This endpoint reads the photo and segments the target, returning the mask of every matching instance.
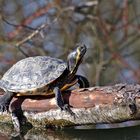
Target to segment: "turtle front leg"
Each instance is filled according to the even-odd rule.
[[[9,109],[9,105],[11,101],[15,94],[16,93],[14,93],[7,91],[6,92],[1,98],[0,96],[0,112],[8,111]]]
[[[73,116],[74,116],[74,114],[72,110],[71,110],[69,105],[64,103],[64,101],[60,90],[59,87],[55,87],[53,90],[54,94],[55,92],[55,97],[57,106],[61,108],[61,110],[63,110],[69,113]]]
[[[80,75],[76,75],[77,80],[78,78],[78,83],[80,88],[88,88],[89,87],[89,83],[87,79],[88,78],[84,78],[86,77]]]

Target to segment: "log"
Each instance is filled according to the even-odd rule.
[[[11,103],[12,108],[17,110],[21,107],[24,112],[24,114],[27,119],[29,123],[36,127],[53,126],[62,127],[67,126],[76,126],[96,124],[110,124],[124,122],[130,120],[138,120],[140,117],[140,85],[136,84],[137,85],[118,84],[113,86],[93,87],[80,89],[76,89],[71,91],[65,91],[63,95],[65,102],[69,102],[70,105],[72,110],[75,114],[75,118],[67,112],[63,111],[62,111],[56,106],[55,99],[54,97],[48,97],[50,98],[42,97],[24,97],[14,98]],[[0,122],[9,123],[11,123],[11,120],[10,113],[2,113],[4,114],[0,114]],[[136,110],[137,111],[133,112],[133,108],[131,108],[131,104],[135,104]],[[2,96],[2,91],[0,96]]]

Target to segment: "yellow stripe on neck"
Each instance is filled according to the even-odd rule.
[[[66,84],[61,88],[61,91],[63,91],[69,88],[74,85],[78,82],[78,79],[74,80],[72,83]]]

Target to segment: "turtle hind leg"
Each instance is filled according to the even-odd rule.
[[[85,79],[85,77],[80,75],[76,75],[77,80],[78,78],[78,83],[80,88],[88,88],[89,86],[89,81],[88,81],[86,77]]]
[[[11,101],[15,94],[16,93],[14,93],[7,91],[6,92],[1,98],[0,96],[0,112],[8,111],[9,107],[9,105]]]
[[[14,111],[11,113],[11,115],[13,124],[16,131],[16,132],[20,134],[20,129],[21,131],[20,126],[20,122],[18,117]]]
[[[11,115],[13,124],[15,129],[17,133],[21,133],[21,126],[27,123],[27,118],[23,115],[23,111],[22,111],[21,107],[15,110],[11,110]]]
[[[55,87],[53,91],[55,94],[56,103],[59,108],[60,106],[60,109],[65,111],[72,115],[73,117],[75,115],[72,110],[71,110],[69,105],[64,103],[64,102],[60,89],[57,87]]]
[[[24,140],[24,134],[25,136],[27,132],[33,127],[31,123],[28,122],[26,117],[24,115],[21,107],[20,107],[17,109],[11,110],[11,114],[12,120],[14,127],[15,130],[13,134],[12,134],[14,139],[21,139],[22,140],[23,139]],[[26,123],[26,127],[24,126]]]

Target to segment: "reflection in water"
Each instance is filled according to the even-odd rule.
[[[77,131],[73,130],[66,131],[63,133],[67,134],[73,138],[77,139],[77,140],[81,139],[79,140],[138,140],[140,139],[140,135],[139,131],[140,127],[130,127],[132,128],[128,128],[112,129],[106,129],[102,130],[104,129],[96,130],[75,130]]]
[[[80,129],[68,128],[55,130],[49,129],[45,129],[33,128],[27,131],[23,134],[22,135],[24,136],[14,136],[14,131],[12,125],[10,126],[5,124],[5,125],[0,126],[0,140],[21,140],[19,139],[28,140],[67,140],[73,140],[71,139],[78,140],[139,140],[140,138],[140,126],[136,126],[124,128],[106,129]]]

